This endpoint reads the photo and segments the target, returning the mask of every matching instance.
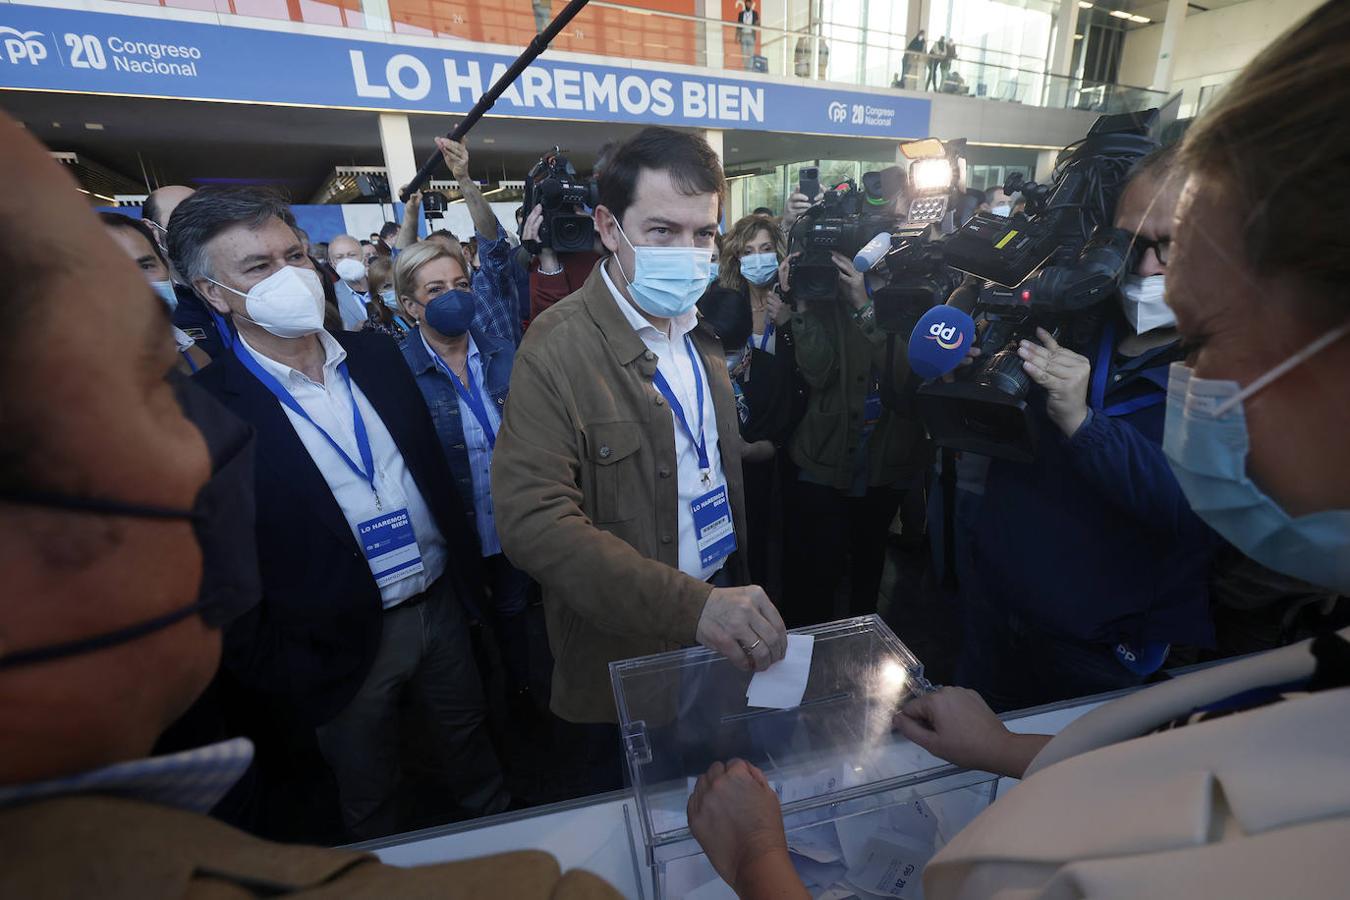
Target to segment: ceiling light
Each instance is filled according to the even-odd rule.
[[[740,148],[736,147],[732,147],[728,148],[729,152],[739,152]]]
[[[1128,20],[1132,18],[1132,14],[1122,10],[1110,10],[1109,15],[1114,17]]]
[[[1078,5],[1080,9],[1088,9],[1093,8],[1093,3],[1089,2],[1086,0],[1079,0]]]
[[[1130,21],[1141,24],[1149,24],[1152,20],[1148,17],[1137,15],[1130,15]]]
[[[104,126],[100,123],[92,123],[86,122],[84,126],[87,130],[99,131],[104,130]]]
[[[1081,34],[1075,34],[1074,36],[1074,40],[1082,40],[1085,36]]]
[[[482,139],[482,144],[495,144],[495,138],[486,137]]]
[[[60,128],[62,123],[54,121],[51,123],[51,127],[56,128]]]

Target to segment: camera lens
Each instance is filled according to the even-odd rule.
[[[972,379],[975,383],[985,385],[1015,399],[1023,399],[1030,389],[1030,379],[1023,369],[1021,360],[1016,351],[1012,349],[1004,349],[993,355],[983,369]]]

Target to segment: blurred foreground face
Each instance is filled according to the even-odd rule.
[[[11,187],[0,195],[0,237],[18,257],[11,265],[19,285],[1,303],[41,309],[41,315],[6,315],[9,333],[0,357],[0,469],[15,488],[190,510],[211,469],[202,434],[185,418],[165,377],[177,361],[165,308],[126,251],[112,242],[65,174],[30,136],[0,115],[0,146],[4,146]],[[0,503],[0,574],[6,584],[0,610],[0,641],[5,649],[18,650],[83,638],[167,613],[194,601],[201,579],[201,554],[190,522],[98,515]],[[9,724],[0,747],[0,778],[11,781],[144,753],[158,734],[200,693],[215,671],[220,635],[192,616],[166,629],[127,644],[55,662],[0,671],[0,714]],[[40,757],[25,758],[25,737],[42,744]]]
[[[1181,195],[1168,273],[1167,299],[1176,314],[1180,332],[1191,350],[1188,360],[1196,378],[1227,380],[1248,386],[1340,324],[1333,304],[1313,295],[1296,273],[1258,274],[1243,256],[1244,241],[1238,225],[1248,211],[1236,202],[1240,195],[1212,176],[1197,173],[1189,178]],[[1344,453],[1350,442],[1345,387],[1350,370],[1350,340],[1340,339],[1243,401],[1250,441],[1246,472],[1261,489],[1293,516],[1331,509],[1350,509],[1350,480],[1344,466]]]

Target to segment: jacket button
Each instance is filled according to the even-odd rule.
[[[659,476],[662,478],[668,478],[672,475],[670,469],[662,467],[659,471]]]
[[[600,458],[605,459],[609,458],[612,452],[610,448],[606,445],[602,445],[598,451]]]
[[[504,406],[505,398],[498,398],[496,402],[500,406]]]
[[[664,544],[670,544],[672,541],[672,537],[668,534],[663,534],[660,541]]]
[[[660,406],[664,405],[664,398],[658,395],[654,399],[655,405]]]
[[[656,359],[656,355],[652,351],[648,350],[643,354],[643,358],[648,361]]]

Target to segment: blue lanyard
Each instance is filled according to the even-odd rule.
[[[199,370],[199,368],[191,356],[187,349],[180,351],[180,354],[185,360],[189,366],[192,374],[196,374]]]
[[[285,406],[311,424],[328,442],[353,472],[368,482],[375,497],[377,511],[383,510],[375,481],[375,469],[370,441],[362,416],[356,402],[354,391],[345,361],[337,367],[347,385],[352,409],[355,437],[362,463],[358,465],[324,428],[318,425],[304,409],[275,377],[265,370],[239,341],[234,341],[233,351],[243,365]]]
[[[1090,398],[1092,408],[1110,417],[1124,416],[1165,402],[1165,393],[1151,393],[1106,407],[1104,401],[1110,366],[1115,348],[1114,342],[1115,330],[1114,322],[1108,320],[1104,327],[1096,363],[1091,376],[1091,393]]]
[[[699,465],[706,481],[711,468],[703,429],[704,413],[703,385],[699,362],[691,340],[686,333],[684,340],[693,370],[697,396],[698,428],[697,436],[692,428],[678,399],[665,377],[658,369],[653,376],[653,381],[658,389],[666,399],[679,422],[686,432],[694,446],[697,453]]]
[[[427,344],[427,348],[436,364],[452,382],[459,396],[469,407],[485,433],[490,449],[495,449],[495,432],[492,422],[473,377],[472,369],[466,355],[465,368],[466,387],[434,350]]]
[[[234,342],[228,323],[223,316],[207,304],[207,309],[217,329],[222,346],[228,348],[232,346]]]
[[[774,324],[771,320],[767,322],[759,344],[759,349],[767,353],[767,348],[768,342],[773,335],[775,328]]]

